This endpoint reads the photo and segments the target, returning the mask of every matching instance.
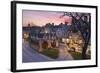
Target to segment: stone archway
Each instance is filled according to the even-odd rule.
[[[47,48],[58,47],[59,46],[58,40],[55,40],[54,42],[53,40],[39,40],[39,52],[42,52],[42,50]],[[53,42],[52,41],[53,41]]]
[[[42,48],[44,49],[48,48],[48,44],[49,45],[47,41],[43,41],[42,44]]]
[[[51,44],[52,47],[56,47],[56,41],[52,41]]]

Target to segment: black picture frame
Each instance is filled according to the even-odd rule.
[[[98,19],[98,7],[97,6],[83,5],[79,5],[69,4],[65,4],[51,3],[38,2],[34,2],[22,1],[11,1],[11,70],[12,72],[16,72],[31,71],[36,71],[49,70],[53,70],[58,69],[56,70],[61,69],[69,69],[78,68],[82,68],[97,67],[98,65],[98,52],[97,48],[98,44],[97,46],[98,43],[97,41],[98,39],[97,34],[98,34],[97,30],[98,24],[97,25]],[[43,5],[48,6],[46,5],[51,6],[61,6],[68,7],[66,6],[70,7],[74,7],[85,8],[92,8],[96,10],[96,20],[95,18],[96,22],[96,36],[95,34],[96,38],[95,37],[96,41],[96,44],[95,42],[96,46],[96,50],[95,48],[96,52],[95,58],[96,56],[95,62],[97,62],[93,65],[91,65],[77,66],[63,67],[59,67],[45,68],[31,69],[25,69],[17,70],[16,66],[17,68],[17,64],[15,63],[17,63],[16,58],[17,54],[16,56],[17,49],[16,51],[17,47],[16,49],[16,34],[17,36],[16,32],[16,28],[19,28],[16,26],[17,20],[16,22],[17,18],[16,16],[18,15],[16,15],[17,7],[16,5],[18,4],[22,4],[37,5]]]

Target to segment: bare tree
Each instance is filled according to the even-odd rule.
[[[85,13],[71,12],[63,12],[65,13],[61,16],[59,17],[61,18],[65,16],[73,17],[72,18],[72,23],[70,31],[71,30],[74,32],[80,31],[83,39],[84,39],[84,46],[82,48],[82,59],[86,59],[87,58],[86,55],[86,51],[88,47],[89,41],[90,43],[91,33],[91,14],[89,13]]]

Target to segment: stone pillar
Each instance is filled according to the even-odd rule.
[[[48,44],[48,48],[51,48],[51,40],[47,40]]]
[[[58,40],[54,41],[56,42],[56,47],[60,46],[59,45],[59,44]]]
[[[39,40],[39,52],[42,52],[43,48],[42,47],[42,40]]]

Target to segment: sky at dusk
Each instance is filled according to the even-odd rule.
[[[63,12],[59,12],[49,11],[43,11],[29,10],[23,10],[22,18],[23,20],[23,26],[27,26],[29,24],[32,26],[43,26],[47,23],[54,23],[54,25],[59,25],[60,23],[64,23],[65,21],[69,23],[67,24],[71,24],[71,17],[65,16],[62,18],[59,17],[63,15]]]

